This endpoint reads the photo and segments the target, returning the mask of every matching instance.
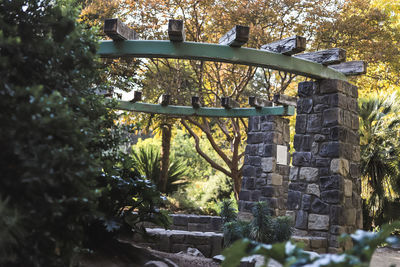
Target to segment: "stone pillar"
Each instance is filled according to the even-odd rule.
[[[287,207],[289,211],[295,218],[295,236],[306,242],[309,248],[321,252],[339,252],[344,247],[352,244],[339,244],[338,237],[345,232],[350,233],[358,228],[362,228],[362,216],[360,192],[361,188],[359,167],[360,155],[359,137],[358,133],[359,125],[358,106],[357,102],[358,92],[357,87],[341,80],[322,80],[318,82],[303,82],[299,84],[298,91],[299,98],[298,102],[296,124],[296,133],[294,139],[294,147],[296,151],[293,155],[290,177]]]
[[[286,211],[286,203],[288,188],[289,171],[290,171],[289,163],[290,159],[289,148],[290,137],[289,124],[289,120],[285,118],[277,116],[258,116],[249,118],[247,144],[245,152],[243,171],[242,188],[239,194],[239,209],[242,219],[251,211],[253,202],[264,201],[268,202],[271,209],[273,209],[275,215],[285,215]]]

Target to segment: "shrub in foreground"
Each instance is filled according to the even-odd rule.
[[[292,221],[290,217],[284,216],[274,218],[271,214],[271,211],[265,202],[256,202],[252,208],[253,220],[249,222],[238,220],[236,212],[232,207],[232,202],[228,201],[224,201],[221,206],[221,212],[220,214],[224,222],[223,230],[224,234],[224,245],[227,246],[231,244],[235,241],[242,238],[248,238],[252,240],[269,244],[289,240],[292,233]]]
[[[273,259],[285,266],[310,266],[317,267],[321,266],[350,267],[356,266],[363,267],[368,267],[373,254],[377,247],[384,243],[393,244],[399,243],[399,239],[395,237],[390,236],[392,232],[400,227],[399,221],[389,225],[384,225],[380,232],[369,232],[358,230],[353,234],[349,235],[343,235],[342,238],[351,238],[353,242],[353,248],[348,250],[341,254],[319,254],[312,252],[305,251],[291,241],[273,244],[265,244],[247,239],[242,239],[237,241],[223,252],[225,259],[222,264],[222,267],[232,267],[239,266],[241,258],[253,255],[263,255],[267,263],[269,259]]]

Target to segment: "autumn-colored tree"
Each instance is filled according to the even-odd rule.
[[[365,96],[372,92],[386,91],[384,92],[400,90],[400,49],[399,45],[400,35],[400,26],[399,22],[400,14],[400,3],[397,1],[367,0],[348,0],[345,3],[339,15],[335,20],[325,22],[317,35],[315,47],[340,47],[347,50],[347,56],[348,60],[365,60],[368,64],[368,70],[367,74],[358,79],[354,78],[352,80],[360,89],[361,96]]]

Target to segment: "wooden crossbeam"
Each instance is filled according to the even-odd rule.
[[[185,41],[185,32],[183,20],[178,20],[170,19],[168,25],[168,33],[170,41],[177,42],[181,42]]]
[[[134,40],[138,39],[137,34],[134,30],[130,28],[120,20],[116,18],[111,18],[113,19],[106,19],[104,23],[104,30],[103,30],[106,35],[114,41],[133,40]]]
[[[159,104],[163,106],[168,106],[170,104],[171,96],[172,95],[167,94],[163,94],[159,99]]]
[[[116,108],[123,110],[156,114],[161,114],[173,116],[190,116],[213,117],[246,117],[257,116],[272,115],[283,116],[294,115],[295,111],[295,108],[291,106],[286,106],[264,107],[258,109],[254,108],[233,108],[229,109],[223,108],[217,108],[203,107],[195,108],[188,106],[176,106],[172,105],[164,106],[158,104],[138,103],[132,103],[128,101],[123,101],[119,100]]]
[[[270,101],[261,99],[254,96],[250,96],[248,100],[249,105],[258,109],[264,107],[272,106],[272,102]]]
[[[140,91],[134,91],[134,96],[132,100],[129,101],[133,103],[143,100],[142,99],[142,92]]]
[[[219,44],[224,45],[228,45],[232,47],[240,47],[246,43],[248,43],[247,42],[249,38],[249,27],[247,26],[236,25],[222,37],[219,40]]]
[[[338,48],[332,48],[334,49],[330,49],[313,52],[300,54],[294,56],[294,57],[326,65],[338,64],[346,60],[346,52],[344,49]]]
[[[193,108],[199,108],[201,107],[200,98],[199,96],[192,96],[191,100],[191,104]]]
[[[221,106],[227,109],[236,108],[240,106],[238,102],[237,102],[231,98],[229,97],[221,97]]]
[[[280,104],[281,105],[285,105],[297,107],[297,98],[281,94],[275,94],[274,97],[274,103]]]
[[[353,76],[365,74],[367,71],[367,63],[364,61],[348,61],[350,62],[345,62],[340,64],[334,65],[330,65],[329,68],[331,68],[340,72],[347,76]]]
[[[302,52],[306,49],[306,40],[305,38],[301,36],[296,35],[294,36],[277,41],[261,46],[261,50],[265,50],[290,56],[291,55],[296,54]]]

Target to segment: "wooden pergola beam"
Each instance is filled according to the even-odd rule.
[[[159,104],[137,103],[131,103],[133,102],[119,100],[116,108],[123,110],[156,114],[161,114],[180,117],[189,116],[214,117],[249,117],[253,116],[274,115],[287,116],[294,115],[296,109],[292,106],[278,106],[272,107],[250,108],[232,108],[228,109],[224,108],[220,108],[202,107],[196,108],[188,106],[178,106],[170,105],[164,106]]]
[[[293,56],[296,58],[307,60],[327,66],[328,65],[338,64],[345,61],[346,59],[346,50],[339,48],[334,48],[330,49],[318,51],[300,54]]]
[[[293,106],[297,107],[297,97],[288,96],[288,95],[279,94],[275,94],[274,97],[274,103],[281,105],[286,105]]]
[[[170,19],[168,25],[168,34],[170,41],[175,42],[181,42],[185,41],[185,33],[184,24],[183,20],[178,20]]]
[[[230,97],[221,97],[221,106],[227,109],[236,108],[240,106],[238,102],[234,100]]]
[[[222,37],[219,40],[219,44],[224,45],[228,45],[232,47],[240,47],[246,43],[248,43],[247,42],[249,38],[249,27],[246,26],[236,25]]]
[[[134,96],[132,100],[129,101],[133,103],[143,100],[142,99],[142,92],[140,91],[134,91]]]
[[[253,107],[255,108],[259,108],[272,106],[272,102],[270,101],[261,99],[254,96],[250,96],[248,100],[248,104]]]
[[[137,34],[134,30],[129,27],[120,20],[116,18],[111,18],[113,19],[106,19],[104,23],[104,28],[103,30],[106,35],[114,41],[134,40],[138,39]]]
[[[304,37],[296,35],[296,36],[289,37],[284,39],[280,40],[261,46],[260,50],[266,50],[272,52],[278,53],[289,56],[292,55],[302,52],[306,49],[306,40]]]
[[[367,71],[367,63],[364,61],[348,61],[350,62],[345,62],[340,64],[334,65],[330,65],[329,68],[331,68],[340,72],[347,76],[353,76],[365,74]]]

